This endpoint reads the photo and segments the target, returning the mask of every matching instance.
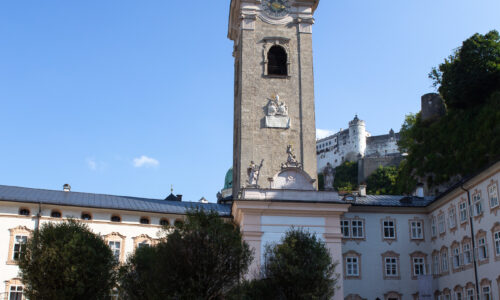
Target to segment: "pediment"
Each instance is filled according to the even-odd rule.
[[[303,190],[315,190],[314,184],[315,180],[310,177],[306,172],[299,168],[295,168],[285,168],[275,175],[272,180],[271,187],[273,189],[280,189]]]

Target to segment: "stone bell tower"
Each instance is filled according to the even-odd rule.
[[[233,197],[237,198],[242,189],[249,187],[270,188],[279,183],[272,178],[286,167],[299,167],[308,176],[312,187],[316,189],[317,170],[315,140],[315,120],[312,41],[313,14],[320,0],[232,0],[230,6],[229,29],[228,36],[234,43],[234,68],[235,72],[234,93]]]

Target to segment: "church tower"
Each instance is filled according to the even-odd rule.
[[[315,140],[315,120],[312,39],[313,14],[320,0],[232,0],[230,6],[229,29],[228,36],[234,43],[234,63],[235,77],[234,88],[233,197],[237,198],[242,189],[249,187],[270,188],[277,184],[272,178],[287,166],[298,167],[308,175],[315,190],[317,186],[317,170]]]

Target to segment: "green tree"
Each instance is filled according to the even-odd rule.
[[[408,193],[415,188],[414,184],[418,181],[426,182],[430,188],[442,184],[450,185],[459,179],[476,172],[485,166],[496,161],[500,158],[500,40],[498,32],[492,31],[484,35],[476,34],[464,41],[461,47],[441,65],[430,73],[430,77],[434,80],[435,85],[439,85],[439,91],[447,106],[447,113],[438,120],[422,120],[419,114],[407,116],[400,132],[401,139],[398,144],[402,150],[409,154],[400,168],[396,185],[398,191]]]
[[[278,244],[265,245],[264,264],[262,271],[262,279],[246,282],[231,296],[235,299],[329,299],[333,297],[338,276],[334,271],[337,264],[333,262],[330,254],[324,242],[315,235],[305,230],[292,228],[284,236]]]
[[[394,166],[388,166],[384,167],[380,165],[372,174],[368,176],[366,180],[367,186],[367,194],[386,195],[395,195],[399,193],[396,188],[396,184],[398,176],[398,168]]]
[[[252,253],[247,244],[243,241],[239,228],[234,222],[222,219],[215,211],[194,210],[187,213],[185,222],[176,224],[174,228],[166,228],[168,235],[166,239],[148,249],[139,249],[129,259],[127,263],[121,270],[120,282],[125,299],[220,299],[230,290],[236,286],[247,270],[252,258]]]
[[[437,68],[434,68],[428,76],[434,81],[434,86],[439,86],[439,91],[448,107],[452,108],[462,109],[484,103],[491,94],[496,91],[500,91],[500,34],[495,30],[493,30],[484,35],[477,33],[464,41],[462,45]]]
[[[65,300],[72,299],[106,299],[115,283],[115,267],[117,263],[110,249],[102,238],[94,233],[85,225],[72,220],[59,223],[44,223],[39,230],[34,232],[33,236],[27,243],[19,261],[19,266],[22,280],[25,285],[26,297],[32,300],[45,299]]]
[[[358,171],[358,163],[356,162],[345,161],[339,166],[335,168],[334,189],[339,190],[351,191],[357,189]]]

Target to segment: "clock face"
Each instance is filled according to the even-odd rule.
[[[269,16],[273,17],[278,18],[285,16],[288,12],[290,5],[289,0],[266,0],[262,1],[263,8]]]

